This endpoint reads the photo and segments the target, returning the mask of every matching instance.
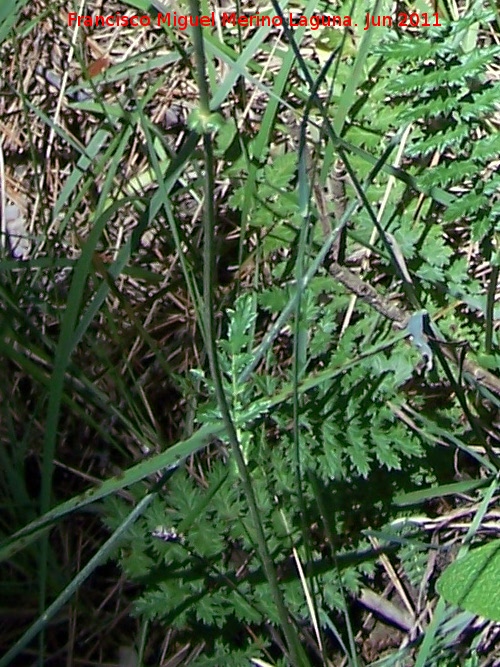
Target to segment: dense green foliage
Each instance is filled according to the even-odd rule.
[[[15,599],[24,571],[38,577],[40,617],[0,664],[7,664],[42,630],[99,564],[112,556],[138,588],[133,611],[146,628],[169,628],[174,648],[190,645],[192,665],[327,665],[345,658],[353,667],[375,659],[354,635],[361,627],[358,603],[369,589],[381,598],[390,581],[404,582],[391,609],[406,634],[377,652],[378,665],[474,665],[491,651],[468,613],[436,601],[436,577],[450,560],[451,534],[421,517],[441,515],[448,498],[480,502],[467,531],[456,529],[465,546],[485,540],[480,528],[498,491],[497,414],[500,407],[499,347],[495,303],[500,263],[498,243],[498,83],[490,70],[500,52],[486,29],[497,30],[495,20],[478,1],[456,20],[420,30],[287,30],[273,51],[275,32],[259,27],[248,46],[240,30],[179,32],[163,26],[158,53],[137,54],[81,88],[88,97],[66,103],[98,127],[78,140],[58,126],[57,133],[75,152],[47,219],[58,224],[56,239],[40,233],[32,259],[23,263],[1,257],[0,350],[13,373],[28,379],[29,402],[22,394],[22,381],[12,381],[12,411],[1,401],[5,503],[0,560],[9,563],[8,600]],[[59,559],[45,528],[96,501],[101,520],[112,535],[74,578],[48,567]],[[54,464],[62,441],[96,447],[99,458],[117,458],[123,473],[54,507]],[[177,144],[149,111],[169,75],[166,66],[186,67],[197,96]],[[40,488],[33,490],[20,472],[39,437]],[[337,9],[362,24],[366,7],[345,3]],[[175,430],[166,418],[172,397],[183,407]],[[58,239],[77,238],[74,256],[56,251]],[[23,108],[56,127],[21,91]],[[126,81],[116,100],[106,98],[106,85]],[[326,12],[322,3],[295,3],[305,13]],[[82,229],[73,221],[82,207],[90,222]],[[152,12],[147,0],[129,0],[132,7]],[[181,320],[186,329],[172,332],[164,322]],[[380,14],[391,8],[385,0],[375,4]],[[411,621],[397,613],[403,599]],[[204,209],[203,234],[199,230],[199,211]],[[57,597],[46,615],[47,598]]]
[[[365,527],[382,530],[387,544],[405,535],[417,539],[417,533],[391,526],[400,513],[392,504],[395,495],[414,488],[452,481],[449,455],[441,446],[448,441],[465,447],[473,432],[468,412],[445,391],[446,373],[434,367],[428,382],[444,395],[430,404],[424,393],[408,397],[408,388],[418,373],[418,357],[369,306],[358,300],[352,321],[345,331],[341,325],[351,296],[321,266],[305,289],[297,290],[296,278],[309,267],[323,240],[321,222],[314,208],[304,217],[294,179],[304,154],[289,153],[285,146],[275,148],[264,163],[244,153],[224,171],[235,187],[228,203],[260,238],[260,251],[271,266],[270,286],[240,298],[226,320],[227,334],[218,344],[225,391],[251,478],[269,550],[278,571],[287,611],[298,626],[311,621],[312,611],[292,557],[292,546],[309,575],[307,580],[319,624],[328,635],[346,610],[347,598],[359,591],[362,580],[375,574]],[[465,341],[484,358],[483,320],[475,315],[487,312],[479,281],[471,279],[471,267],[459,246],[467,240],[481,244],[481,258],[491,260],[496,237],[496,205],[492,195],[499,182],[492,164],[497,154],[498,136],[489,120],[500,92],[496,82],[485,82],[484,66],[498,55],[498,47],[463,49],[464,35],[479,18],[472,12],[456,23],[417,34],[383,38],[367,62],[367,69],[379,64],[364,84],[369,93],[346,124],[344,138],[365,149],[382,150],[388,136],[409,123],[415,126],[405,150],[408,168],[422,192],[432,195],[423,201],[403,182],[396,182],[380,225],[395,236],[408,263],[420,302],[439,322],[439,331]],[[145,589],[136,606],[137,613],[183,631],[195,629],[207,646],[195,665],[242,664],[246,655],[255,657],[255,632],[264,646],[271,642],[265,625],[279,625],[255,545],[255,535],[237,469],[225,453],[228,442],[223,436],[207,460],[203,483],[194,476],[179,472],[129,535],[120,559],[127,575],[143,583]],[[370,240],[373,211],[389,178],[381,172],[364,190],[367,200],[352,213],[348,230],[347,256]],[[254,374],[244,374],[257,346],[256,322],[273,322],[295,297],[294,319]],[[199,426],[220,418],[211,382],[200,375],[206,400],[198,404],[196,419]],[[425,571],[420,545],[399,554],[409,577],[417,586]],[[359,157],[352,160],[358,183],[368,182],[371,165]],[[114,502],[108,506],[110,526],[120,525],[128,506]],[[218,135],[217,150],[221,158],[233,132],[231,124]],[[449,636],[436,643],[433,661],[446,654],[453,642]],[[433,189],[450,193],[449,206],[432,197]],[[390,275],[395,269],[382,248],[379,260]],[[290,352],[290,363],[279,363],[284,346]],[[356,195],[353,183],[346,194],[349,201]],[[437,152],[441,157],[436,167],[430,161]],[[342,85],[342,63],[335,83]],[[468,317],[460,308],[461,303],[470,306]],[[312,150],[321,155],[319,143]]]

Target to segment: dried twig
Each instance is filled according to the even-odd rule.
[[[412,313],[404,310],[390,302],[387,298],[380,295],[376,289],[345,267],[334,262],[330,266],[330,270],[333,276],[340,282],[353,294],[357,296],[386,318],[390,320],[399,328],[405,328]],[[500,379],[471,360],[464,360],[462,367],[464,372],[475,382],[486,387],[500,396]],[[441,343],[441,349],[446,358],[456,365],[460,364],[453,346]]]

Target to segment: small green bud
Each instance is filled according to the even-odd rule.
[[[215,132],[221,128],[224,123],[224,118],[220,113],[214,112],[207,114],[198,109],[192,111],[188,119],[188,127],[200,134],[206,134]]]

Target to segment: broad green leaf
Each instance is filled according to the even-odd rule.
[[[473,550],[464,557],[451,564],[445,571],[437,582],[437,590],[447,602],[454,604],[466,610],[495,622],[500,622],[500,538]]]

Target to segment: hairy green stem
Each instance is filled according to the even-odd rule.
[[[286,640],[292,663],[297,667],[310,665],[294,626],[287,612],[279,585],[276,570],[269,551],[260,517],[250,474],[246,465],[224,391],[216,344],[216,330],[214,316],[215,245],[214,164],[212,139],[209,133],[205,132],[203,139],[205,162],[205,195],[203,228],[204,232],[204,258],[203,283],[205,318],[205,340],[210,369],[218,406],[221,413],[230,444],[232,453],[236,462],[255,531],[258,551],[280,619],[281,626]],[[199,27],[192,30],[196,65],[197,79],[200,95],[200,115],[206,117],[210,114],[208,85],[205,74],[205,61],[202,32]],[[200,14],[199,0],[190,0],[190,10],[193,17]]]

